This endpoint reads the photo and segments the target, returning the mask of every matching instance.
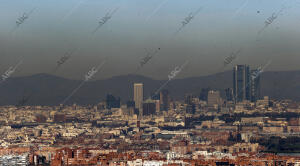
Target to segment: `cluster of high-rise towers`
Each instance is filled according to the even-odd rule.
[[[155,113],[157,111],[161,110],[168,111],[169,107],[170,100],[169,93],[167,90],[161,90],[159,94],[155,94],[145,101],[144,100],[143,87],[143,83],[134,83],[134,104],[135,108],[139,111],[138,115],[147,115]]]
[[[251,70],[249,66],[247,65],[236,65],[233,69],[233,85],[232,90],[230,87],[226,92],[226,94],[227,100],[231,100],[235,102],[236,103],[241,102],[247,100],[252,102],[256,102],[260,97],[260,73],[259,69],[257,69]],[[144,103],[147,101],[144,101],[144,95],[143,84],[141,83],[135,83],[134,86],[134,104],[135,108],[139,110],[139,113],[144,114],[143,111]],[[159,97],[157,94],[157,97],[160,102],[160,108],[166,110],[168,110],[169,96],[167,91],[165,90],[164,90],[160,92]],[[228,99],[228,96],[232,96],[230,97]],[[166,103],[162,105],[161,106],[162,103]]]
[[[256,102],[260,97],[260,72],[262,72],[258,69],[251,70],[249,66],[247,65],[236,65],[233,69],[233,99],[236,103],[239,102],[246,100],[253,102]]]

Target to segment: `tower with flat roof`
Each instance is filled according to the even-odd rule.
[[[249,100],[250,102],[251,96],[251,91],[250,93],[251,85],[250,69],[248,65],[236,65],[233,69],[233,91],[235,102],[241,102],[245,100]]]
[[[141,83],[134,83],[134,97],[135,107],[138,109],[140,117],[142,114],[143,116],[143,84]]]

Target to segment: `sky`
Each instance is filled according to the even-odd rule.
[[[188,62],[176,78],[193,77],[207,75],[229,70],[236,64],[249,64],[251,68],[257,68],[271,61],[266,70],[272,71],[293,70],[299,70],[300,34],[300,1],[294,0],[69,0],[65,1],[57,0],[0,0],[0,74],[5,72],[11,67],[22,61],[12,76],[24,76],[42,73],[46,73],[72,79],[83,79],[86,73],[106,60],[102,69],[95,75],[94,79],[104,79],[114,76],[132,74],[137,74],[159,79],[167,79],[169,74],[178,66]],[[118,9],[107,22],[93,35],[92,31],[99,25],[99,22],[108,12]],[[202,9],[188,24],[177,33],[185,18],[198,9]],[[157,50],[157,54],[141,68],[137,69],[143,57]],[[36,10],[16,29],[16,23],[17,19],[34,8]],[[68,52],[76,50],[67,61],[56,70],[57,62]],[[224,59],[239,50],[241,50],[235,59],[223,68]],[[273,13],[278,13],[282,8],[283,10],[262,32],[258,34]]]

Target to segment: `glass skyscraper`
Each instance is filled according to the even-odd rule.
[[[258,69],[254,69],[256,70],[251,70],[251,90],[250,88],[251,92],[251,100],[252,102],[256,102],[259,98],[260,99],[261,96],[260,91],[261,93],[260,86],[260,74],[256,74],[260,72],[259,71]]]
[[[237,102],[241,102],[245,100],[248,100],[252,102],[256,102],[260,97],[260,73],[258,69],[252,70],[251,71],[248,65],[238,65],[234,67],[233,72],[233,93],[234,101]]]
[[[251,85],[251,80],[250,69],[248,65],[238,65],[234,67],[233,72],[233,90],[234,98],[235,102],[241,102],[245,100],[251,100],[251,91],[250,93]]]

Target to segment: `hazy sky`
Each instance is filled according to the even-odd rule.
[[[137,74],[148,76],[159,79],[167,79],[168,74],[177,66],[181,65],[190,57],[190,62],[177,78],[205,75],[220,72],[224,59],[237,50],[242,50],[236,59],[223,70],[230,70],[236,64],[248,64],[254,68],[273,60],[266,70],[299,70],[300,53],[300,1],[292,0],[63,0],[0,0],[0,72],[4,73],[10,66],[14,66],[23,58],[23,62],[17,69],[13,76],[31,75],[38,73],[48,73],[74,79],[83,79],[85,74],[94,66],[99,65],[107,56],[107,62],[102,70],[96,75],[94,79],[101,79],[117,75],[131,74],[135,72],[142,57],[146,56],[147,50],[151,52],[161,48],[157,55],[146,64]],[[59,68],[56,73],[53,72],[59,59],[67,52],[75,48],[79,48],[66,63]],[[93,36],[91,32],[97,27],[100,20],[106,13],[118,8],[118,10],[107,23],[102,26]],[[202,7],[202,10],[177,35],[173,34],[180,28],[183,20],[191,13]],[[257,32],[263,28],[267,19],[284,7],[282,12],[259,36]],[[33,9],[37,8],[19,27],[12,32],[15,27],[17,19],[25,13]]]

